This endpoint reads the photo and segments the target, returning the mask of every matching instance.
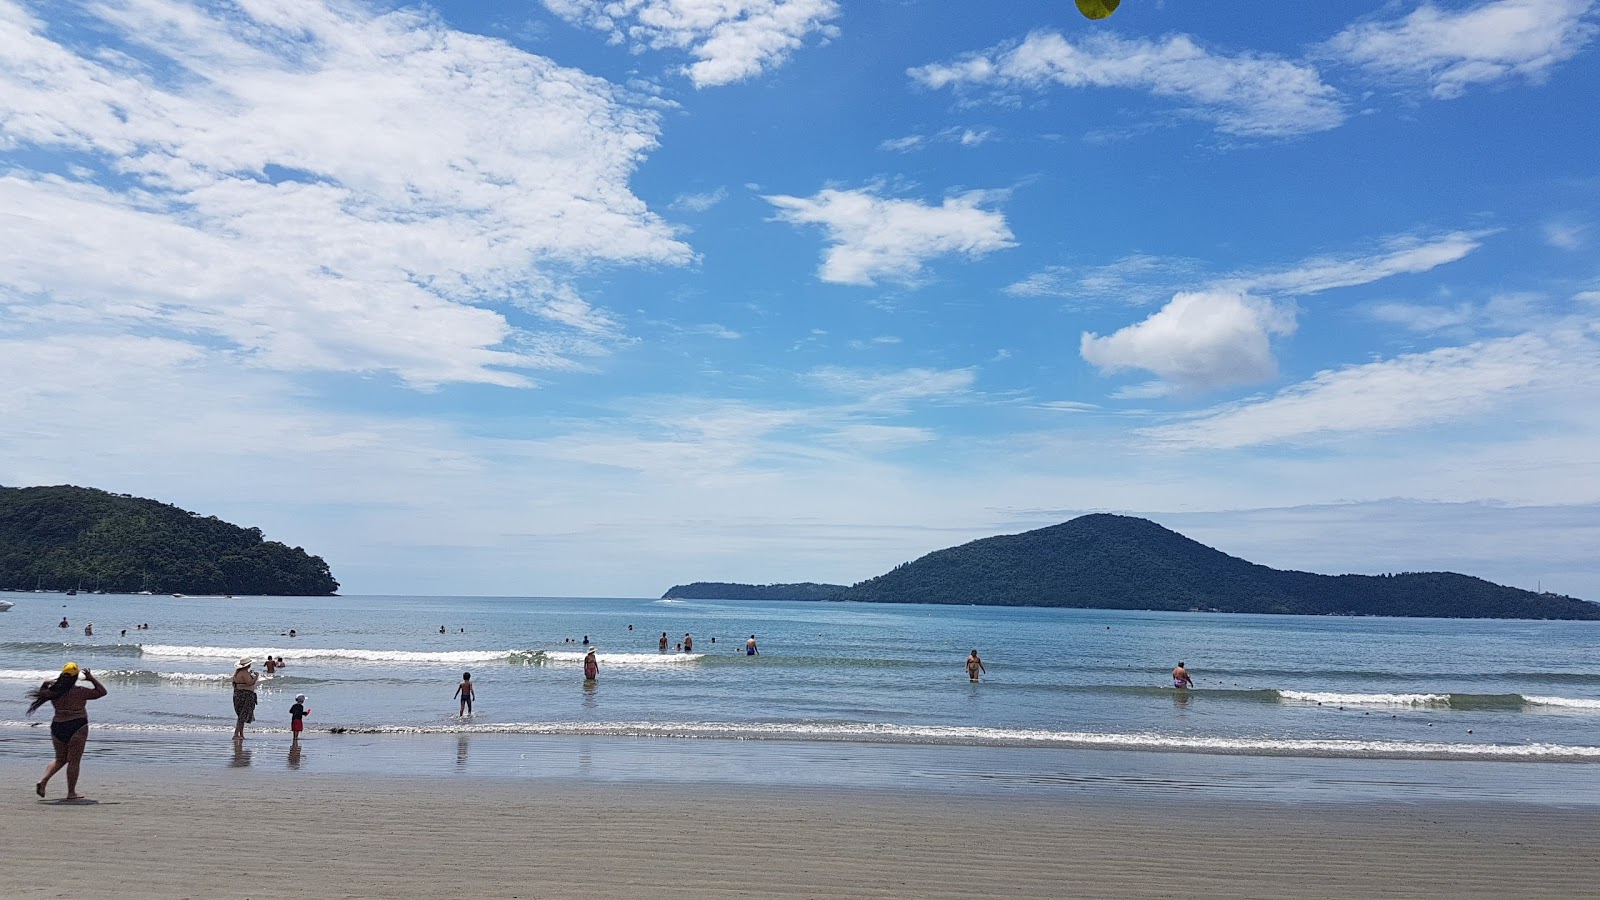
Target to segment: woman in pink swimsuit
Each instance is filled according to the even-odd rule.
[[[31,714],[48,702],[55,707],[50,731],[56,758],[47,766],[43,777],[36,785],[36,792],[42,799],[46,794],[46,786],[54,774],[64,766],[67,770],[68,800],[85,799],[76,790],[82,759],[88,736],[87,701],[106,696],[108,690],[86,669],[81,670],[82,676],[93,688],[77,686],[80,670],[76,663],[68,662],[55,680],[46,682],[29,693],[31,704],[26,711]]]

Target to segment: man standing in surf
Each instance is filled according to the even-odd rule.
[[[1174,689],[1186,690],[1193,687],[1193,681],[1190,675],[1186,670],[1184,661],[1180,661],[1172,672],[1172,676]]]

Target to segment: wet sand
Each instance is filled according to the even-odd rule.
[[[82,787],[93,803],[39,802],[32,791],[44,760],[0,760],[7,799],[0,803],[0,850],[7,862],[6,897],[255,898],[296,896],[426,898],[899,897],[1162,897],[1600,897],[1600,819],[1593,806],[1235,802],[1181,795],[993,796],[894,790],[836,790],[735,785],[586,783],[567,779],[363,776],[129,765],[89,759]],[[64,772],[51,786],[52,798],[65,794]]]

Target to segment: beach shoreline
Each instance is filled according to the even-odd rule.
[[[319,774],[288,770],[153,767],[90,758],[82,787],[94,803],[40,802],[30,790],[45,760],[0,759],[0,779],[9,786],[0,833],[15,879],[6,886],[9,898],[116,895],[123,898],[309,896],[423,898],[446,897],[1020,897],[1600,897],[1600,820],[1590,808],[1449,802],[1289,803],[1111,790],[1072,796],[1015,793],[977,796],[891,788],[851,789],[718,783],[604,782],[530,778]]]

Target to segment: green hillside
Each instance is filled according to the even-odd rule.
[[[851,587],[839,599],[867,602],[902,602],[1161,610],[1213,610],[1227,612],[1497,618],[1600,619],[1600,605],[1568,597],[1521,590],[1454,573],[1411,573],[1383,576],[1331,576],[1273,569],[1233,557],[1144,519],[1096,513],[1021,534],[992,537],[935,552]]]
[[[264,538],[260,529],[240,527],[156,501],[73,486],[0,488],[0,589],[31,590],[102,589],[109,592],[137,592],[211,594],[331,595],[339,588],[324,559]]]
[[[688,599],[798,600],[803,601],[837,600],[847,588],[841,585],[806,583],[756,585],[718,582],[696,582],[690,584],[673,586],[663,595],[663,599],[683,598]]]

